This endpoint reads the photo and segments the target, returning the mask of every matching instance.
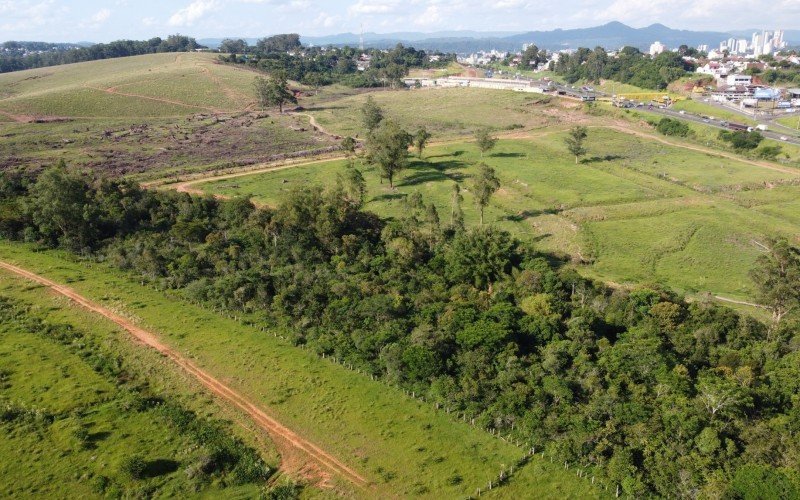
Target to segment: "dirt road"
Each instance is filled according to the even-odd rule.
[[[283,461],[282,469],[286,470],[287,460],[291,465],[289,472],[308,472],[310,462],[344,478],[360,488],[369,487],[368,481],[358,473],[314,444],[303,438],[279,422],[233,389],[221,382],[180,354],[161,342],[153,333],[139,327],[125,318],[98,304],[84,297],[73,290],[27,270],[4,261],[0,261],[0,268],[47,287],[92,312],[101,315],[115,323],[132,334],[135,339],[147,346],[157,350],[195,378],[212,393],[244,412],[262,429],[267,432],[278,447]],[[306,460],[297,460],[298,452],[304,456]]]

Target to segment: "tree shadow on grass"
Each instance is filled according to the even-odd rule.
[[[368,202],[377,202],[384,201],[397,200],[402,199],[408,196],[407,193],[387,193],[385,194],[377,195],[371,198]]]
[[[618,155],[607,155],[603,156],[595,156],[590,158],[582,159],[579,163],[584,164],[599,163],[607,161],[611,161],[625,158],[624,156]]]
[[[144,470],[143,475],[145,477],[151,478],[160,476],[171,473],[176,471],[180,465],[180,463],[174,460],[168,459],[156,459],[154,460],[148,461]]]
[[[516,214],[506,215],[501,219],[513,222],[520,222],[532,217],[536,217],[542,215],[556,215],[562,212],[564,210],[557,208],[547,208],[549,209],[537,210],[524,210]]]
[[[527,155],[523,153],[513,152],[497,152],[487,156],[498,158],[519,158],[526,157]]]

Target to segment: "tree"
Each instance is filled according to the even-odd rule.
[[[420,127],[417,131],[414,136],[414,145],[416,148],[418,153],[418,157],[422,160],[423,151],[426,146],[431,135],[424,127]]]
[[[348,136],[343,138],[341,142],[341,147],[345,154],[348,159],[348,162],[352,167],[353,163],[353,157],[356,153],[357,143],[353,137]]]
[[[769,251],[758,258],[754,267],[750,274],[757,287],[759,301],[771,310],[774,322],[778,324],[785,315],[800,308],[800,250],[793,246],[783,237],[770,242]]]
[[[376,103],[372,96],[368,96],[368,97],[361,109],[364,128],[367,130],[368,134],[372,133],[384,119],[383,109]]]
[[[230,54],[241,54],[246,52],[248,47],[247,43],[244,40],[240,39],[235,40],[231,39],[225,39],[220,43],[219,51]]]
[[[366,182],[361,171],[350,165],[346,170],[343,177],[344,188],[347,194],[348,199],[359,208],[363,206],[364,200],[366,193]]]
[[[489,151],[494,148],[496,144],[498,139],[491,135],[489,129],[484,128],[478,129],[475,133],[475,138],[477,146],[481,153],[481,158],[483,158],[484,153]]]
[[[482,162],[477,165],[478,172],[475,177],[473,185],[475,203],[478,205],[480,213],[480,224],[483,225],[484,221],[484,209],[488,204],[492,195],[500,188],[500,182],[496,175],[495,170]]]
[[[520,67],[528,69],[532,66],[535,68],[540,63],[546,61],[546,53],[540,52],[539,48],[535,44],[531,44],[522,52],[520,63]]]
[[[582,126],[576,126],[569,131],[568,135],[564,140],[568,150],[571,154],[575,156],[575,163],[577,164],[580,156],[583,156],[588,152],[584,146],[584,141],[588,135],[588,131],[586,127]]]
[[[451,225],[455,228],[460,229],[464,229],[464,219],[463,212],[461,205],[463,198],[461,194],[460,186],[457,182],[453,184],[451,203]]]
[[[378,166],[389,181],[390,188],[393,188],[393,180],[395,175],[407,165],[408,150],[413,138],[395,122],[387,120],[382,122],[379,128],[372,133],[367,141],[368,157],[370,162]]]
[[[298,34],[281,34],[261,39],[257,43],[257,48],[259,52],[263,54],[276,53],[283,53],[293,51],[301,46],[300,38]]]
[[[254,84],[256,97],[261,107],[264,108],[271,106],[278,106],[280,113],[282,113],[284,104],[289,103],[297,104],[297,99],[293,93],[289,90],[287,79],[284,73],[277,72],[268,79],[261,77],[257,77]]]

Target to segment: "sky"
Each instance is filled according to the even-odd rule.
[[[168,0],[0,0],[0,40],[24,40],[72,42],[84,41],[103,42],[120,39],[144,39],[178,33],[200,38],[221,37],[261,37],[278,33],[298,32],[302,35],[321,35],[361,31],[383,33],[402,31],[434,32],[443,30],[522,31],[579,28],[599,25],[611,21],[620,21],[637,28],[658,22],[677,29],[727,31],[741,29],[797,29],[800,25],[800,0],[562,0],[557,2],[537,0]]]

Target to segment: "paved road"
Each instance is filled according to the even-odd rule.
[[[647,106],[642,108],[635,108],[639,111],[665,116],[698,123],[720,129],[729,130],[728,128],[720,124],[720,120],[709,120],[697,115],[689,113],[682,114],[676,111],[669,109],[663,109],[654,107],[650,110]],[[768,130],[759,132],[766,137],[781,142],[791,143],[796,145],[800,145],[800,138],[775,131]],[[784,136],[786,140],[781,139]]]

